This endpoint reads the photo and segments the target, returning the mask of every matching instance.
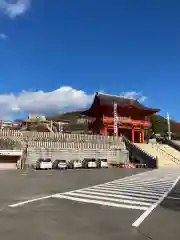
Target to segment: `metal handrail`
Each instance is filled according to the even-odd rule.
[[[152,144],[152,148],[153,147],[155,146],[158,151],[159,149],[159,152],[163,153],[168,156],[170,156],[171,160],[176,163],[180,165],[180,160],[175,157],[169,153],[157,146],[159,145],[156,144]]]
[[[165,144],[166,144],[171,147],[178,151],[179,153],[180,151],[180,145],[177,143],[171,140],[167,139],[165,140]]]

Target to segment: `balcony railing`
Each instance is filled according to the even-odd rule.
[[[117,117],[117,121],[119,125],[126,124],[128,124],[136,126],[138,125],[146,127],[150,127],[151,125],[152,124],[148,121],[140,120],[136,120],[132,119],[129,117]],[[114,118],[112,117],[103,117],[103,123],[108,124],[114,124]]]

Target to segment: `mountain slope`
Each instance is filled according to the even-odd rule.
[[[54,116],[50,117],[51,116],[47,117],[47,120],[59,121],[62,120],[68,120],[70,121],[70,125],[67,127],[69,131],[78,131],[85,130],[86,133],[88,130],[88,126],[87,122],[82,123],[78,123],[78,119],[80,119],[81,118],[80,111],[75,111],[73,112],[69,112]],[[150,120],[152,125],[150,131],[151,132],[163,134],[167,133],[168,129],[167,128],[167,119],[159,115],[154,115],[150,117]],[[180,139],[180,124],[173,120],[170,121],[171,127],[171,131],[173,134],[173,138],[176,139]]]

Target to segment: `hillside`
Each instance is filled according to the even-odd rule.
[[[159,115],[155,115],[150,118],[150,119],[152,126],[151,124],[151,128],[152,132],[157,133],[163,134],[167,132],[168,131],[167,128],[167,122],[166,118],[163,117]],[[172,135],[173,139],[180,139],[180,123],[177,122],[173,120],[171,120],[170,123]]]
[[[69,131],[83,131],[87,132],[88,131],[88,127],[87,122],[81,123],[83,122],[78,122],[81,116],[79,111],[77,111],[72,112],[68,112],[63,114],[50,117],[47,117],[47,120],[59,121],[62,120],[68,120],[70,121],[70,125],[68,126],[66,130]],[[159,115],[153,115],[155,116],[151,116],[150,120],[152,125],[150,131],[151,129],[151,132],[163,134],[167,132],[167,120],[163,117]],[[176,139],[180,139],[180,123],[178,123],[175,121],[171,120],[171,131],[173,134],[173,138]]]
[[[63,114],[50,117],[51,116],[46,117],[46,118],[49,122],[50,120],[58,122],[59,121],[67,120],[70,121],[70,124],[69,124],[63,129],[67,132],[83,132],[87,133],[88,131],[88,125],[86,121],[85,120],[83,121],[81,120],[81,116],[80,111],[73,111],[75,112],[71,112],[63,113]]]
[[[47,116],[46,119],[50,121],[50,120],[55,121],[65,120],[69,120],[74,123],[75,122],[81,117],[80,113],[82,112],[79,111],[75,111],[73,112],[69,112],[54,116]]]

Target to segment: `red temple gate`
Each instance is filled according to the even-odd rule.
[[[132,141],[131,143],[138,142],[144,143],[145,137],[145,133],[151,125],[148,119],[149,117],[159,111],[159,109],[154,109],[146,107],[140,103],[136,100],[127,98],[110,95],[100,93],[96,93],[94,100],[91,107],[86,111],[81,114],[85,115],[96,119],[91,123],[89,127],[91,131],[95,134],[112,135],[116,134],[116,136],[125,135],[128,139]],[[116,119],[114,116],[114,103],[116,103],[116,115]]]

